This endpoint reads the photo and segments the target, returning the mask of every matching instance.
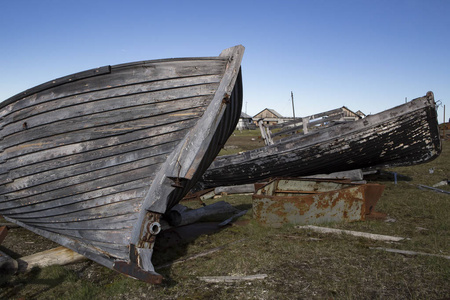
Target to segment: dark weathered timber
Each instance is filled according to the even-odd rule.
[[[163,214],[180,201],[194,185],[216,156],[236,126],[242,107],[242,81],[240,68],[244,47],[237,46],[225,50],[216,57],[168,59],[138,62],[104,67],[71,75],[45,83],[14,96],[0,104],[0,213],[8,220],[54,241],[108,267],[145,281],[155,283],[161,282],[161,276],[155,272],[151,260],[155,238],[160,229],[159,221]]]
[[[273,177],[302,176],[381,166],[398,166],[422,163],[437,157],[441,151],[441,141],[439,135],[437,117],[433,92],[428,92],[426,96],[415,99],[407,103],[357,121],[338,125],[320,130],[304,135],[297,135],[277,141],[272,145],[238,154],[218,157],[204,174],[195,189],[204,189],[212,187],[253,183]]]

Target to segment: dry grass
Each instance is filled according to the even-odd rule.
[[[215,234],[201,236],[191,243],[155,253],[154,264],[158,265],[178,259],[188,257],[222,245],[227,245],[224,249],[159,271],[166,278],[161,286],[153,286],[129,278],[89,261],[64,267],[58,266],[35,270],[31,273],[12,276],[1,276],[0,299],[275,299],[444,299],[450,297],[450,259],[426,256],[407,256],[371,249],[371,247],[383,247],[417,251],[435,254],[450,255],[450,195],[419,189],[416,184],[432,185],[450,176],[450,142],[445,142],[443,154],[439,158],[427,164],[388,170],[410,177],[411,181],[399,181],[396,186],[391,180],[380,182],[386,185],[386,189],[375,210],[386,213],[390,222],[382,220],[326,225],[330,227],[405,237],[409,240],[389,244],[344,235],[340,236],[321,234],[296,229],[290,224],[278,229],[262,227],[252,219],[251,208],[251,196],[226,196],[211,201],[225,200],[240,209],[250,209],[239,221],[248,221],[242,225],[230,226]],[[21,254],[20,245],[28,241],[34,241],[41,246],[46,242],[22,229],[12,229],[0,250],[12,247],[17,255]],[[267,279],[248,282],[226,283],[206,283],[199,280],[199,276],[249,275],[268,274]],[[243,140],[246,136],[234,136]],[[435,171],[430,174],[430,167]]]

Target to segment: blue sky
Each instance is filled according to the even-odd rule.
[[[446,105],[446,118],[450,118],[450,0],[412,0],[368,1],[364,0],[258,1],[149,1],[100,1],[0,0],[0,101],[31,87],[65,75],[101,66],[142,60],[177,57],[218,55],[223,49],[239,44],[246,46],[242,65],[244,85],[244,110],[252,116],[268,106],[286,116],[293,116],[289,93],[294,92],[296,116],[304,116],[343,106],[366,113],[376,113],[417,97],[424,96],[429,89],[435,93],[435,98]],[[439,108],[439,122],[443,121],[443,109]]]

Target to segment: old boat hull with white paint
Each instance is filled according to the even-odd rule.
[[[221,186],[253,183],[275,177],[300,176],[329,173],[362,168],[411,165],[426,162],[437,157],[441,151],[441,141],[439,135],[437,117],[433,92],[428,92],[426,96],[415,99],[407,103],[357,121],[326,128],[304,135],[296,135],[278,141],[272,145],[238,154],[218,157],[204,174],[195,189],[202,189]]]
[[[242,83],[240,68],[244,47],[237,46],[224,50],[218,57],[185,58],[147,61],[104,67],[67,76],[35,87],[0,103],[0,212],[6,219],[52,240],[110,268],[147,282],[158,283],[163,279],[154,270],[151,259],[155,238],[160,229],[159,218],[189,191],[216,156],[237,124],[242,106]]]

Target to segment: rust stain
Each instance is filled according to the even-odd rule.
[[[254,218],[264,225],[278,227],[285,223],[300,224],[318,224],[326,222],[348,222],[360,220],[365,220],[365,215],[370,213],[384,190],[384,186],[376,184],[353,184],[348,182],[328,180],[286,179],[275,179],[259,189],[253,196],[253,208]]]
[[[159,233],[161,228],[159,224],[160,214],[147,211],[146,213],[146,217],[144,222],[142,222],[141,231],[139,242],[136,246],[140,248],[152,249],[156,239],[156,235]]]
[[[163,279],[164,278],[160,275],[156,273],[151,272],[147,272],[138,267],[136,264],[132,263],[127,263],[123,261],[116,261],[114,264],[113,269],[128,276],[133,277],[148,283],[155,284],[161,284]]]
[[[0,245],[6,237],[8,232],[8,228],[5,226],[1,226],[0,229]]]

